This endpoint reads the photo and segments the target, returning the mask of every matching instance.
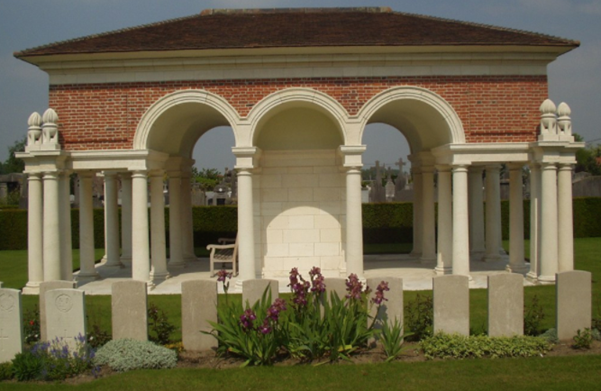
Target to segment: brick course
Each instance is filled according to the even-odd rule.
[[[389,88],[399,86],[412,86],[425,88],[438,94],[450,103],[463,123],[467,142],[473,143],[490,142],[535,142],[540,116],[538,109],[541,103],[548,95],[546,76],[513,76],[461,76],[317,78],[197,81],[151,82],[57,85],[50,85],[50,106],[56,110],[59,116],[60,142],[65,150],[88,150],[131,149],[136,128],[142,116],[151,105],[163,96],[179,90],[200,89],[219,95],[226,99],[242,117],[247,116],[252,107],[268,95],[282,89],[293,87],[313,88],[327,94],[341,103],[350,115],[354,115],[375,95]]]

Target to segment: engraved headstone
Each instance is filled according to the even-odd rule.
[[[346,288],[346,280],[342,278],[326,278],[324,282],[326,286],[326,293],[329,300],[332,291],[336,293],[340,299],[344,299],[347,293]]]
[[[78,338],[85,338],[86,333],[85,298],[85,294],[83,290],[69,289],[57,289],[46,292],[47,336],[48,340],[62,339],[74,350],[77,346]]]
[[[148,340],[147,301],[147,282],[131,280],[117,282],[112,284],[112,324],[113,340],[127,338],[144,341]]]
[[[251,307],[255,303],[260,300],[268,285],[271,291],[271,300],[272,302],[279,297],[279,285],[277,280],[261,279],[243,280],[243,289],[242,295],[243,305],[245,306],[247,301]]]
[[[367,284],[371,291],[369,300],[371,305],[370,316],[376,319],[374,326],[377,329],[382,329],[383,322],[387,322],[389,326],[393,327],[396,321],[402,326],[404,321],[403,305],[403,281],[401,278],[390,277],[386,278],[371,278],[367,280]],[[384,300],[382,300],[380,306],[372,300],[377,297],[376,295],[378,286],[383,282],[387,282],[388,291],[384,290],[383,293]]]
[[[592,273],[584,271],[568,271],[556,273],[556,300],[557,310],[556,314],[557,334],[559,340],[570,340],[576,335],[578,330],[583,330],[587,328],[591,329],[592,319]]]
[[[217,346],[217,341],[212,335],[204,334],[203,331],[210,332],[212,327],[208,322],[217,322],[217,282],[210,280],[194,280],[192,281],[186,281],[181,284],[182,296],[182,340],[185,351],[198,351],[207,350]]]
[[[433,304],[434,310],[433,325],[434,333],[441,332],[452,334],[456,333],[462,335],[469,336],[469,279],[467,276],[455,275],[433,277]]]
[[[22,352],[23,345],[21,292],[14,289],[0,289],[0,363],[11,361],[17,353]]]
[[[523,335],[524,303],[523,276],[518,274],[501,274],[488,276],[488,333],[490,337],[506,336]]]
[[[62,281],[53,281],[41,282],[39,290],[39,303],[40,325],[40,337],[41,341],[48,341],[46,330],[47,332],[46,321],[46,304],[45,306],[46,293],[51,290],[58,289],[71,289],[75,288],[75,282],[71,281]]]

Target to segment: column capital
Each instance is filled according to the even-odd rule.
[[[507,166],[511,172],[512,171],[517,170],[521,170],[524,166],[524,164],[522,163],[508,163]]]
[[[490,165],[486,165],[486,170],[489,171],[493,172],[496,171],[500,171],[501,167],[501,165],[497,164],[488,164]]]
[[[546,162],[541,162],[540,165],[541,169],[545,171],[548,170],[552,170],[556,171],[557,170],[557,166],[556,163]]]
[[[146,170],[134,170],[136,171],[131,171],[132,175],[132,178],[147,178],[148,176],[148,171]]]
[[[77,174],[80,179],[93,179],[96,175],[97,174],[93,171],[81,171],[77,172]]]
[[[574,165],[570,163],[559,163],[558,166],[558,170],[561,171],[572,171]]]
[[[114,179],[119,173],[116,171],[103,171],[103,174],[105,178],[105,180],[111,178],[109,179]]]
[[[452,167],[452,172],[454,173],[458,172],[457,173],[463,172],[467,173],[470,166],[466,164],[453,164]]]
[[[435,166],[433,165],[422,165],[421,168],[421,173],[424,174],[424,173],[429,174],[434,173],[434,170]]]
[[[27,177],[29,181],[38,181],[42,179],[43,174],[40,172],[32,172],[27,174]]]
[[[236,169],[238,177],[239,176],[252,176],[252,174],[253,168],[242,167],[238,167],[234,169]]]
[[[132,174],[130,171],[126,171],[124,172],[120,172],[119,175],[122,181],[125,180],[131,180]]]
[[[472,165],[470,166],[469,167],[469,173],[472,174],[482,174],[483,170],[484,172],[485,167],[480,165]]]
[[[57,180],[60,174],[58,171],[46,171],[44,172],[43,173],[43,179],[46,180]]]
[[[152,178],[161,177],[163,177],[165,173],[165,171],[161,169],[157,169],[157,170],[148,171],[148,176]]]
[[[453,166],[449,165],[440,164],[435,166],[436,170],[440,172],[450,172]]]

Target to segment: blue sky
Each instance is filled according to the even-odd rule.
[[[26,134],[28,116],[34,111],[43,112],[48,106],[48,76],[36,67],[15,59],[12,52],[57,41],[194,14],[206,8],[272,8],[295,7],[341,7],[341,2],[326,0],[269,1],[227,0],[216,1],[186,0],[3,0],[0,4],[0,162],[8,157],[7,147]],[[561,57],[549,66],[550,98],[557,103],[564,101],[571,106],[574,131],[583,135],[587,141],[601,138],[601,22],[601,1],[597,0],[465,0],[460,3],[446,0],[390,1],[347,0],[343,6],[390,6],[393,10],[494,25],[538,32],[581,41],[581,47]],[[375,127],[368,132],[366,142],[368,149],[363,160],[368,166],[377,159],[391,164],[407,153],[406,143],[400,133],[384,127]],[[231,168],[234,160],[230,150],[234,138],[220,128],[203,135],[195,150],[198,167]]]

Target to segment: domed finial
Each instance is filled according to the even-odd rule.
[[[30,116],[28,120],[28,126],[31,127],[40,127],[42,123],[42,119],[38,112],[33,112]]]
[[[568,118],[571,114],[571,110],[569,106],[564,102],[563,102],[561,103],[560,103],[557,109],[557,112],[558,116],[568,116]]]
[[[53,109],[49,108],[44,113],[42,118],[44,123],[57,123],[58,119],[58,115],[56,113]]]
[[[548,99],[547,99],[541,104],[540,109],[541,114],[548,114],[552,113],[555,114],[556,110],[556,106],[552,100]]]

